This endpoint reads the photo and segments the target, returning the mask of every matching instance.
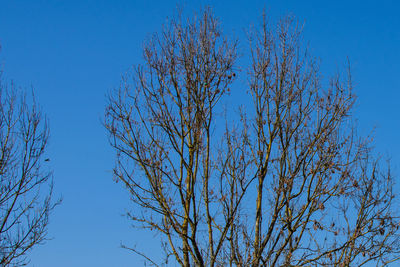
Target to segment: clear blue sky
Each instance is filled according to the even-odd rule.
[[[143,40],[152,33],[160,30],[163,23],[176,12],[176,5],[184,5],[187,15],[205,5],[211,5],[226,32],[234,32],[241,40],[241,47],[246,48],[246,40],[243,31],[251,25],[259,23],[262,9],[266,8],[273,21],[284,14],[293,14],[304,23],[304,34],[314,55],[321,59],[321,71],[331,73],[343,67],[347,56],[351,61],[358,102],[355,113],[362,134],[369,134],[367,130],[376,125],[376,150],[391,155],[395,172],[399,175],[400,127],[400,109],[398,104],[400,97],[400,5],[397,1],[357,1],[353,0],[321,1],[276,0],[247,2],[234,0],[214,1],[179,1],[141,0],[88,1],[0,0],[0,62],[5,72],[5,79],[12,79],[23,88],[34,87],[37,99],[50,120],[51,140],[48,152],[55,175],[56,195],[63,195],[64,201],[52,215],[49,230],[50,241],[32,251],[30,266],[44,267],[85,266],[142,266],[143,262],[139,257],[118,247],[121,242],[130,245],[136,244],[144,250],[157,255],[159,250],[157,239],[130,227],[130,222],[122,215],[131,207],[128,195],[122,186],[113,182],[111,172],[114,160],[114,155],[108,144],[105,131],[101,124],[106,102],[106,93],[119,84],[121,75],[133,65],[141,62],[141,49]]]

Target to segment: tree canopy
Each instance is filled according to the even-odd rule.
[[[328,83],[324,83],[316,61],[303,44],[301,31],[295,19],[287,16],[271,27],[264,15],[261,25],[249,34],[249,67],[238,67],[238,50],[237,40],[225,36],[211,10],[207,9],[200,15],[187,20],[181,17],[172,20],[146,43],[143,52],[144,62],[123,78],[120,88],[110,93],[105,119],[111,145],[115,149],[117,158],[114,174],[116,181],[121,181],[130,193],[136,208],[128,215],[136,226],[159,232],[167,261],[171,257],[181,266],[316,266],[361,266],[371,262],[381,265],[397,260],[399,253],[398,235],[399,221],[393,210],[393,180],[389,164],[380,160],[373,151],[371,138],[358,136],[352,113],[355,100],[350,70],[330,78]],[[223,100],[232,88],[241,88],[249,93],[251,101],[242,104],[234,115],[223,112]],[[150,255],[144,255],[138,250],[130,248],[156,266]],[[248,84],[236,84],[239,75],[246,77]]]

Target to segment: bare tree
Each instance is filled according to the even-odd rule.
[[[52,200],[52,174],[45,162],[44,154],[48,142],[49,134],[47,122],[43,117],[36,103],[28,104],[26,97],[21,95],[13,83],[9,84],[0,79],[0,266],[21,266],[26,265],[28,261],[26,254],[34,246],[43,242],[46,236],[49,214],[56,204]]]
[[[144,47],[144,65],[136,68],[132,75],[124,78],[120,88],[110,95],[105,120],[111,143],[117,154],[115,179],[124,183],[137,207],[129,216],[138,226],[161,233],[166,259],[171,256],[182,266],[326,266],[361,266],[369,262],[383,265],[398,259],[399,253],[398,234],[399,221],[393,214],[392,176],[389,167],[382,166],[373,156],[369,138],[363,139],[357,136],[351,115],[354,99],[350,75],[333,77],[328,86],[323,86],[317,64],[301,44],[301,33],[293,19],[287,18],[280,21],[273,32],[264,19],[259,31],[250,35],[251,66],[248,72],[249,89],[253,102],[242,106],[236,120],[224,119],[220,99],[227,95],[238,71],[235,67],[237,56],[236,42],[223,37],[218,23],[208,9],[201,16],[187,21],[173,19],[160,35],[155,35]],[[157,265],[149,256],[130,248],[151,263]]]

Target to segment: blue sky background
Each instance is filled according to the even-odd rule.
[[[396,1],[357,1],[353,0],[321,1],[276,0],[264,1],[159,1],[97,0],[88,1],[0,0],[0,63],[5,73],[3,78],[14,81],[20,86],[28,90],[34,86],[36,97],[50,121],[51,140],[48,152],[56,183],[56,196],[63,196],[65,202],[52,213],[49,235],[53,239],[32,251],[30,266],[46,267],[67,266],[143,266],[142,259],[129,251],[119,248],[120,242],[130,245],[136,244],[157,257],[160,245],[153,235],[143,233],[130,227],[130,223],[123,215],[130,207],[129,196],[122,186],[113,182],[111,172],[115,156],[108,144],[106,133],[101,123],[106,103],[106,93],[118,85],[122,74],[135,64],[141,63],[141,50],[143,41],[152,33],[160,30],[166,19],[176,13],[177,4],[183,6],[187,15],[210,4],[227,34],[234,32],[240,40],[240,47],[245,50],[247,46],[244,31],[250,26],[259,24],[263,7],[274,22],[285,14],[294,14],[304,25],[304,37],[314,55],[321,59],[321,72],[331,74],[343,67],[348,56],[352,66],[353,79],[358,100],[354,116],[359,122],[360,133],[366,135],[375,125],[376,150],[391,157],[395,174],[399,174],[400,126],[399,98],[400,94],[400,4]]]

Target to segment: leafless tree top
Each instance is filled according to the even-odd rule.
[[[110,94],[105,123],[110,135],[110,142],[118,155],[114,172],[116,181],[122,181],[131,194],[136,209],[128,215],[138,226],[160,232],[167,262],[170,256],[182,266],[311,266],[322,265],[334,266],[363,265],[369,262],[383,265],[398,259],[398,219],[393,214],[392,176],[389,167],[375,159],[369,140],[358,137],[351,117],[354,100],[350,72],[333,77],[327,87],[322,85],[318,65],[301,43],[301,32],[292,18],[284,18],[274,27],[270,27],[264,19],[261,27],[250,36],[250,67],[248,72],[239,72],[237,65],[237,41],[225,38],[217,21],[210,10],[206,9],[201,16],[186,21],[182,19],[172,20],[159,35],[155,35],[144,47],[144,64],[136,68],[131,76],[124,77],[120,88]],[[228,93],[237,75],[246,75],[250,84],[237,86],[251,94],[252,102],[244,104],[237,114],[224,120],[219,114],[221,99]],[[153,264],[151,257],[131,248]],[[230,118],[241,118],[233,123]]]

